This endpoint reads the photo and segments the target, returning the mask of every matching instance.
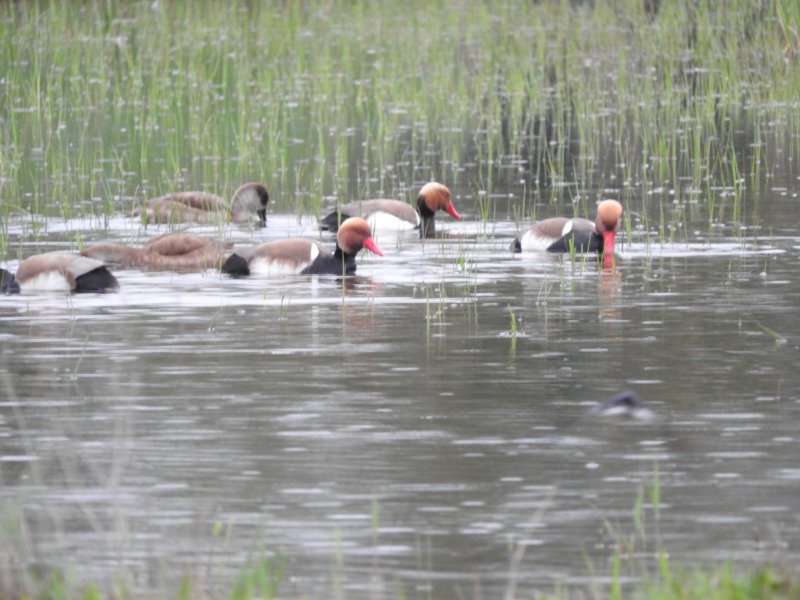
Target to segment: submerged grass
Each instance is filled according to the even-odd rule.
[[[615,561],[612,567],[612,582],[607,589],[598,593],[596,597],[621,599],[662,600],[790,600],[800,596],[800,579],[778,568],[764,567],[743,573],[735,571],[730,564],[708,569],[673,570],[667,557],[662,554],[659,559],[661,572],[658,580],[646,581],[623,591],[619,578],[619,562]],[[229,591],[210,596],[199,591],[189,579],[183,579],[175,594],[161,597],[182,600],[212,597],[233,600],[270,600],[281,597],[279,590],[283,581],[285,564],[282,559],[267,558],[245,569],[237,581]],[[103,600],[113,598],[139,598],[134,594],[120,588],[110,594],[104,593],[95,585],[77,586],[58,575],[41,592],[11,593],[0,592],[0,600]],[[562,589],[550,595],[538,596],[552,600],[567,600],[573,597],[585,597],[583,593],[572,594]],[[394,595],[397,599],[408,597],[403,589],[397,589]],[[518,595],[507,596],[510,600]]]
[[[553,600],[568,600],[572,598],[594,598],[660,600],[788,600],[800,597],[800,579],[796,570],[780,563],[740,569],[729,562],[716,565],[690,568],[676,567],[671,556],[660,545],[658,524],[661,490],[657,467],[652,480],[641,486],[632,511],[630,532],[602,517],[612,548],[607,567],[599,569],[589,562],[590,581],[583,586],[558,584],[551,594],[543,594],[540,586],[533,590],[519,578],[524,571],[525,544],[512,544],[510,548],[510,569],[504,599],[511,600],[521,597],[538,597]],[[204,588],[209,582],[199,583],[190,576],[181,577],[173,594],[161,591],[158,597],[185,600],[203,598],[226,598],[232,600],[271,599],[288,596],[280,593],[291,560],[283,555],[262,553],[259,557],[245,564],[229,584],[211,591]],[[108,591],[93,583],[79,583],[74,575],[57,570],[32,569],[11,588],[13,573],[4,565],[5,578],[0,581],[0,600],[75,600],[134,599],[147,597],[133,591],[125,584],[117,583]],[[341,587],[344,562],[341,549],[337,549],[329,597],[346,597]],[[378,546],[379,503],[373,499],[370,512],[373,543]],[[430,558],[431,548],[420,548],[418,569],[431,573],[432,565],[423,563]],[[395,581],[393,598],[412,597],[399,581]],[[537,522],[545,517],[543,508],[533,519]],[[426,597],[438,597],[432,589],[424,593]],[[476,587],[475,599],[484,597]],[[381,570],[376,562],[374,566],[377,574]]]
[[[225,195],[246,179],[266,182],[280,208],[314,214],[337,200],[379,195],[412,199],[420,183],[434,178],[460,189],[484,191],[476,208],[482,219],[494,218],[494,189],[528,190],[533,199],[558,202],[596,196],[610,186],[643,212],[660,213],[665,206],[635,192],[643,186],[666,186],[675,194],[668,202],[684,203],[697,190],[715,198],[714,186],[741,186],[743,164],[755,174],[775,147],[796,146],[800,122],[795,91],[800,87],[798,10],[793,0],[643,2],[639,0],[587,3],[565,1],[478,3],[460,1],[402,4],[377,0],[314,3],[106,2],[65,3],[42,1],[0,4],[0,171],[4,213],[58,216],[125,214],[141,198],[168,190],[199,187]],[[727,211],[719,197],[714,211],[704,214],[689,203],[690,217],[745,219],[740,210]],[[509,210],[517,219],[531,216],[534,203],[517,196]]]
[[[800,596],[800,581],[794,576],[779,569],[767,567],[743,573],[737,573],[731,565],[727,564],[711,570],[698,569],[673,571],[666,557],[661,555],[661,577],[659,581],[644,584],[641,589],[626,597],[656,600],[789,600]]]

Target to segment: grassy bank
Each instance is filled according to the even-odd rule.
[[[772,169],[795,165],[800,127],[796,90],[800,88],[797,29],[800,11],[792,0],[663,1],[657,13],[640,0],[605,2],[414,2],[410,8],[393,2],[229,3],[178,0],[170,2],[1,3],[0,8],[0,193],[4,214],[105,215],[128,211],[141,198],[174,189],[203,188],[228,196],[242,180],[263,180],[282,210],[317,213],[320,203],[379,194],[406,198],[416,194],[418,183],[435,177],[476,200],[478,213],[489,217],[492,190],[513,188],[519,217],[531,216],[525,196],[568,201],[612,186],[634,202],[646,204],[653,189],[668,188],[677,202],[709,188],[726,188],[726,195],[687,208],[692,218],[738,219],[745,187],[753,190]]]
[[[533,584],[525,578],[526,569],[537,564],[526,559],[526,544],[510,543],[508,571],[502,597],[506,600],[521,598],[540,598],[548,600],[564,600],[592,598],[618,600],[790,600],[800,597],[800,581],[796,567],[774,557],[771,564],[753,565],[743,568],[732,563],[698,563],[688,569],[679,556],[670,556],[662,542],[662,490],[657,466],[651,476],[641,484],[629,518],[618,520],[600,516],[607,554],[598,565],[586,553],[587,571],[586,583]],[[236,577],[222,576],[199,567],[200,576],[172,574],[167,580],[177,582],[172,590],[160,588],[157,597],[184,600],[223,598],[234,600],[293,598],[312,599],[303,590],[302,577],[294,570],[303,568],[299,563],[279,553],[267,553],[262,550],[242,568]],[[11,562],[0,566],[0,600],[107,600],[149,598],[131,590],[132,583],[121,580],[107,589],[95,584],[82,582],[74,574],[41,568],[10,568]],[[493,577],[490,573],[476,574],[474,589],[445,581],[435,585],[418,587],[419,579],[377,568],[371,579],[379,596],[399,599],[447,597],[471,589],[469,598],[499,597],[480,590],[481,576]],[[337,554],[333,561],[330,589],[325,597],[346,598],[347,592],[341,584],[348,579],[345,555]],[[372,502],[372,533],[377,544],[378,505]],[[19,555],[14,562],[38,563]],[[215,525],[215,534],[230,535]],[[536,519],[547,519],[541,512]],[[6,558],[17,553],[7,551]],[[366,588],[356,588],[368,595]],[[582,575],[573,574],[577,581]]]
[[[768,567],[737,573],[729,564],[714,568],[672,571],[666,558],[661,557],[661,574],[657,578],[622,586],[618,571],[613,574],[609,584],[593,584],[585,588],[560,589],[550,594],[521,589],[513,595],[505,594],[506,599],[538,597],[547,600],[569,600],[575,598],[606,598],[617,600],[791,600],[800,597],[800,581],[796,576],[779,569]],[[283,565],[279,560],[265,559],[245,569],[229,590],[212,593],[198,589],[189,579],[184,579],[175,593],[157,596],[179,600],[196,600],[200,598],[239,600],[291,598],[309,598],[304,595],[298,596],[280,591],[283,575]],[[12,592],[0,590],[0,600],[108,600],[145,598],[119,587],[110,592],[102,591],[95,585],[80,586],[61,576],[57,576],[39,589]],[[411,592],[407,593],[397,586],[395,597],[399,599],[419,597]]]

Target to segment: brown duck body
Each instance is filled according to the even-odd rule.
[[[96,244],[81,251],[82,255],[94,258],[109,264],[127,267],[146,267],[151,269],[185,271],[192,271],[218,267],[232,250],[232,244],[224,244],[198,235],[186,233],[168,233],[155,237],[140,248],[134,248],[111,244]]]
[[[293,274],[325,274],[334,275],[353,274],[356,269],[355,257],[364,246],[380,256],[384,255],[373,240],[369,224],[363,218],[355,217],[343,222],[337,233],[337,246],[333,253],[316,240],[298,239],[286,239],[240,249],[230,256],[223,266],[222,271],[234,276],[247,276],[251,275],[270,277]]]
[[[115,292],[120,288],[116,279],[103,262],[79,255],[62,252],[50,252],[29,257],[21,263],[12,283],[4,276],[7,293],[65,292]]]
[[[220,196],[206,192],[176,192],[148,200],[144,207],[134,212],[134,216],[140,216],[148,223],[176,223],[185,222],[208,223],[219,223],[229,220],[235,223],[245,223],[257,216],[261,227],[266,226],[266,207],[270,198],[266,187],[257,183],[247,183],[238,188],[234,193],[229,205]]]
[[[419,192],[416,209],[407,203],[391,199],[378,199],[353,202],[343,205],[323,218],[319,226],[323,230],[337,231],[340,223],[353,216],[359,216],[367,220],[373,232],[394,232],[406,230],[420,229],[421,237],[431,237],[435,231],[435,216],[437,211],[444,210],[456,219],[461,219],[452,203],[450,192],[447,187],[436,182],[428,182]]]

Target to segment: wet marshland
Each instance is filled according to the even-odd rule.
[[[211,269],[197,274],[118,269],[119,294],[0,296],[0,569],[8,582],[38,581],[57,568],[80,581],[168,595],[186,575],[199,590],[219,590],[263,555],[285,559],[282,598],[527,597],[556,588],[605,590],[613,557],[623,557],[625,581],[653,573],[659,549],[676,564],[797,564],[800,554],[798,479],[800,236],[797,106],[775,89],[758,98],[757,74],[730,73],[748,82],[688,111],[666,94],[622,81],[617,59],[571,43],[553,48],[540,41],[546,16],[535,13],[529,29],[514,30],[514,44],[536,39],[542,61],[559,49],[579,58],[583,79],[557,70],[541,113],[521,109],[513,73],[506,73],[504,100],[484,105],[486,120],[468,129],[470,90],[455,89],[453,104],[435,105],[423,120],[418,97],[387,103],[385,113],[356,103],[345,85],[300,74],[279,111],[266,101],[275,90],[263,85],[256,94],[265,118],[245,133],[224,97],[238,89],[226,70],[230,38],[208,35],[204,56],[186,55],[186,81],[176,74],[175,95],[131,97],[108,112],[37,105],[20,92],[14,71],[2,81],[4,137],[2,265],[13,271],[28,254],[110,241],[139,245],[168,226],[145,226],[129,216],[134,205],[166,188],[205,187],[227,194],[242,180],[263,180],[273,193],[266,230],[230,225],[190,227],[190,231],[242,243],[302,236],[334,241],[316,228],[316,214],[350,198],[385,196],[410,199],[432,177],[448,185],[463,222],[439,215],[437,238],[377,237],[386,257],[361,254],[355,278],[232,279]],[[511,254],[510,241],[535,217],[592,212],[597,198],[618,197],[626,208],[614,269],[603,269],[593,257]],[[103,41],[118,66],[145,49],[134,16],[156,31],[167,24],[162,14],[110,15]],[[362,93],[400,94],[376,72],[411,68],[363,33],[364,64],[356,63]],[[635,390],[655,416],[653,420],[582,416],[598,402],[625,389]],[[448,40],[460,39],[470,67],[479,70],[480,24],[506,22],[513,6],[493,17],[470,13]],[[698,49],[682,63],[699,98],[713,89],[722,67],[705,71]],[[563,80],[597,86],[611,64],[613,88],[581,105],[567,101]],[[287,15],[301,39],[318,45],[317,27],[331,15]],[[567,13],[583,28],[605,17],[614,36],[628,30],[600,9]],[[62,76],[68,96],[84,62],[67,63],[41,80]],[[639,120],[674,118],[679,127],[643,131]],[[168,124],[153,116],[185,101],[185,113]],[[84,107],[102,105],[99,90],[87,88]],[[219,141],[205,155],[195,152],[204,135]],[[44,143],[35,132],[44,121],[56,132]],[[298,65],[334,72],[287,52]],[[327,40],[339,51],[344,24]],[[97,140],[80,137],[76,115]],[[343,99],[353,113],[330,108]],[[206,118],[225,108],[220,124]],[[641,112],[623,120],[631,105]]]

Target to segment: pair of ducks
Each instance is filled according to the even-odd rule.
[[[234,276],[296,274],[353,274],[356,269],[355,256],[364,247],[381,256],[383,252],[372,238],[372,229],[419,229],[421,237],[431,237],[435,231],[435,213],[441,209],[460,221],[447,187],[434,181],[421,188],[417,201],[417,209],[397,200],[369,200],[344,205],[321,220],[320,229],[337,232],[337,244],[333,254],[316,240],[288,239],[232,250],[232,246],[189,233],[171,233],[158,236],[139,249],[103,243],[84,249],[80,255],[56,252],[33,256],[22,262],[16,276],[0,268],[0,293],[12,293],[34,291],[111,292],[120,289],[117,280],[107,269],[106,264],[128,267],[140,266],[174,270],[199,270],[221,266],[221,270]],[[236,190],[229,208],[223,200],[214,195],[201,192],[183,192],[150,199],[138,215],[149,223],[185,221],[208,223],[222,221],[229,210],[232,222],[246,222],[255,212],[261,226],[266,226],[266,207],[270,196],[262,184],[248,183]],[[558,217],[538,222],[513,245],[514,251],[543,250],[554,252],[599,252],[610,259],[613,254],[615,234],[620,222],[622,207],[617,201],[605,200],[598,205],[597,220]]]

